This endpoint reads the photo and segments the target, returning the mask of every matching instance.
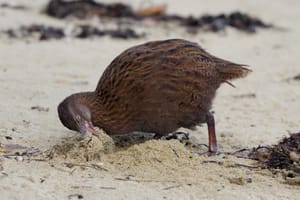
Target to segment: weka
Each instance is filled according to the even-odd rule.
[[[93,130],[93,126],[97,126],[101,128],[109,135],[119,135],[126,134],[137,131],[155,133],[155,138],[174,132],[181,127],[190,129],[194,129],[196,125],[207,122],[209,135],[209,153],[214,154],[217,150],[217,146],[214,123],[214,116],[208,111],[211,109],[212,101],[220,84],[232,79],[243,77],[250,71],[242,65],[237,64],[212,56],[195,43],[180,39],[171,39],[162,41],[154,41],[133,47],[126,50],[114,59],[104,72],[94,92],[85,92],[74,94],[66,98],[58,107],[58,112],[60,120],[67,128],[84,133]]]

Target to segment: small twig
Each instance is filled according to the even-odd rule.
[[[179,156],[175,149],[172,148],[172,150],[176,156],[178,159],[179,157]]]
[[[94,188],[92,186],[80,185],[74,185],[76,186],[71,186],[72,189],[87,189]]]
[[[24,147],[20,145],[16,144],[11,144],[4,146],[3,151],[8,153],[0,154],[0,156],[7,158],[13,158],[17,156],[32,156],[34,154],[42,152],[37,148],[31,147]],[[17,151],[18,150],[20,151]]]
[[[213,163],[221,165],[223,164],[223,162],[211,160],[206,160],[208,161],[202,161],[202,164],[211,163]]]
[[[93,169],[100,170],[109,171],[109,170],[101,166],[96,164],[92,164],[88,165],[89,164],[84,164],[68,163],[64,163],[66,166],[70,168],[74,166],[83,167],[91,168]]]
[[[209,148],[207,144],[197,144],[197,146],[206,146],[204,147]]]
[[[0,180],[5,177],[8,177],[8,174],[4,172],[1,172],[0,176]]]
[[[249,150],[249,149],[244,148],[239,150],[238,150],[234,152],[228,152],[229,154],[233,154],[233,155],[237,153],[243,152]]]
[[[257,146],[259,147],[255,148],[255,150],[264,149],[271,150],[273,149],[269,146]]]
[[[253,169],[261,167],[259,166],[252,166],[238,163],[235,163],[235,166],[243,167]]]
[[[259,168],[259,166],[252,166],[239,163],[234,163],[234,166],[240,167],[244,167],[252,169],[257,168]],[[219,165],[223,165],[224,163],[225,162],[210,160],[206,161],[201,162],[204,164],[209,163],[214,163]]]
[[[36,110],[40,112],[49,112],[49,108],[48,107],[44,107],[37,105],[38,106],[33,106],[32,105],[31,110]]]
[[[83,199],[83,195],[79,194],[70,194],[72,195],[68,195],[68,199],[71,199],[75,198],[79,199]]]
[[[151,182],[166,183],[176,183],[176,181],[165,181],[153,180],[147,179],[149,180],[145,179],[131,179],[128,177],[124,178],[113,178],[116,180],[122,181],[126,181],[139,182],[137,183],[144,182]]]
[[[74,175],[73,174],[76,170],[76,168],[74,169],[70,172],[70,175]]]
[[[95,169],[100,169],[105,171],[109,171],[109,170],[97,164],[93,164],[92,162],[91,167]]]
[[[46,159],[33,158],[29,157],[29,158],[25,160],[32,161],[36,161],[40,162],[49,161]]]
[[[130,179],[127,177],[125,178],[114,178],[115,180],[126,181],[134,181]]]
[[[170,187],[163,188],[163,190],[169,190],[175,188],[181,187],[183,185],[174,185],[172,186],[168,186]]]
[[[107,187],[103,186],[99,188],[102,189],[114,190],[117,188],[113,187]]]

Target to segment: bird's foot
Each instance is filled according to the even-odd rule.
[[[210,149],[209,145],[205,144],[197,144],[198,147],[203,146],[208,149],[207,151],[201,153],[201,152],[196,153],[200,156],[213,156],[221,154],[222,153],[216,150],[217,149],[213,150],[209,150]]]
[[[208,152],[200,153],[198,154],[201,156],[207,156],[207,157],[219,155],[220,153],[220,152],[206,151]]]

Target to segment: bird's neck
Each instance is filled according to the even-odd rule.
[[[102,120],[103,116],[102,115],[104,111],[103,107],[101,103],[97,97],[94,92],[80,92],[82,93],[72,94],[75,96],[71,99],[73,99],[74,103],[79,105],[87,107],[91,115],[91,117],[92,123],[96,126],[100,126],[101,128],[102,123],[100,123],[104,120]]]
[[[93,125],[103,129],[108,132],[110,129],[111,119],[111,115],[112,115],[111,111],[114,105],[114,104],[111,103],[107,104],[107,102],[103,101],[103,98],[102,98],[94,92],[84,92],[80,93],[74,94],[75,98],[74,99],[75,103],[87,107],[90,112],[91,116],[91,120],[93,124]]]

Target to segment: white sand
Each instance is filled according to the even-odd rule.
[[[216,0],[209,1],[197,0],[175,1],[167,0],[169,13],[193,14],[216,13],[240,10],[257,16],[285,30],[259,30],[257,34],[251,35],[228,28],[225,34],[201,33],[189,36],[182,28],[171,28],[167,31],[158,27],[151,30],[151,34],[144,39],[134,40],[114,40],[108,37],[90,40],[65,39],[57,41],[53,40],[44,42],[0,39],[0,143],[15,143],[39,148],[44,151],[74,135],[72,131],[65,129],[59,121],[57,116],[56,107],[62,99],[72,93],[94,89],[101,74],[110,61],[122,51],[127,48],[145,41],[178,37],[197,42],[214,55],[236,62],[250,65],[253,72],[246,78],[234,81],[236,89],[224,84],[218,91],[213,108],[215,112],[220,151],[233,151],[243,148],[275,143],[289,132],[299,131],[300,117],[300,81],[285,81],[287,79],[300,74],[299,58],[300,42],[299,1],[295,0],[280,1],[254,0],[250,1],[230,0],[221,2]],[[132,174],[130,180],[126,180],[129,171],[122,168],[111,168],[107,171],[84,167],[69,168],[59,162],[18,161],[0,158],[0,189],[1,199],[68,199],[73,194],[81,194],[86,199],[300,199],[299,186],[286,185],[279,176],[273,177],[268,170],[252,170],[229,163],[254,163],[240,159],[219,156],[212,158],[199,157],[199,169],[194,169],[195,176],[189,171],[186,179],[179,179],[175,175],[170,177],[178,167],[170,168],[170,174],[161,173],[159,177],[140,173]],[[47,0],[25,1],[30,10],[23,11],[7,9],[0,9],[0,30],[33,23],[62,26],[73,22],[57,20],[43,15],[39,12]],[[207,130],[205,125],[190,133],[202,143],[207,143]],[[39,112],[30,108],[37,105],[50,108],[49,112]],[[237,98],[236,96],[245,95],[253,92],[256,98]],[[202,163],[208,160],[219,160],[228,164]],[[0,3],[9,2],[24,4],[22,0],[0,0]],[[155,152],[166,143],[162,142],[154,147]],[[12,136],[14,140],[5,140],[6,135]],[[151,171],[155,174],[155,168],[146,168]],[[251,178],[251,183],[244,182],[247,178]],[[133,6],[139,8],[140,2]],[[140,27],[142,31],[150,28]],[[165,176],[168,179],[158,179]]]

